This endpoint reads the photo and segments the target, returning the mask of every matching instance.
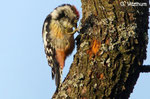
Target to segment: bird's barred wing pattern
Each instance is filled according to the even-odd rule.
[[[61,76],[60,72],[60,68],[55,56],[56,56],[56,52],[54,46],[51,42],[51,38],[52,40],[51,36],[50,36],[52,31],[50,30],[50,26],[51,16],[49,15],[45,20],[43,27],[42,33],[44,44],[45,51],[48,62],[48,64],[52,69],[52,78],[53,80],[55,76],[55,82],[57,87],[59,87],[60,83],[60,74]]]

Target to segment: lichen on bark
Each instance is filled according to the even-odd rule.
[[[81,23],[82,21],[82,28],[80,31],[80,33],[76,39],[77,41],[77,52],[74,57],[74,60],[70,68],[70,70],[62,85],[59,89],[58,93],[55,93],[53,97],[55,99],[63,99],[61,98],[68,99],[103,99],[101,98],[108,99],[128,99],[135,85],[140,73],[139,67],[143,64],[143,61],[146,57],[146,50],[148,39],[147,33],[148,25],[148,7],[135,7],[129,6],[131,7],[124,6],[124,7],[120,5],[121,0],[81,0],[82,4],[82,13],[83,17]],[[132,2],[142,2],[142,0],[132,0]],[[131,2],[131,0],[123,0],[126,1]],[[148,4],[148,0],[144,1]]]

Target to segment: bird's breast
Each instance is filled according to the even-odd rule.
[[[51,41],[53,45],[54,47],[55,45],[55,49],[62,51],[64,51],[66,54],[67,55],[71,54],[72,50],[73,52],[74,46],[74,36],[72,35],[67,34],[65,29],[60,26],[56,23],[55,24],[53,23],[51,28],[50,31],[51,32],[50,35],[52,40]]]

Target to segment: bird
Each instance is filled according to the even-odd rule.
[[[43,39],[45,52],[48,63],[48,64],[51,68],[52,75],[52,79],[55,79],[55,82],[57,89],[60,87],[62,78],[62,73],[65,63],[65,59],[71,54],[74,49],[75,45],[74,33],[75,33],[80,29],[77,27],[77,23],[79,19],[79,16],[80,18],[79,12],[75,6],[73,5],[68,4],[64,4],[55,8],[46,18],[43,25],[42,32],[42,37]]]

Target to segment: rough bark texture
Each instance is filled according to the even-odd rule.
[[[143,64],[143,61],[146,57],[146,47],[148,40],[148,6],[126,6],[128,5],[122,6],[120,4],[121,1],[132,2],[145,2],[149,5],[148,0],[142,1],[144,0],[81,0],[82,4],[82,13],[83,17],[81,23],[82,21],[82,28],[77,38],[77,52],[74,58],[73,64],[71,65],[70,70],[66,78],[59,89],[58,93],[55,93],[53,97],[55,99],[97,99],[128,99],[134,87],[139,76],[140,71],[139,67]]]

